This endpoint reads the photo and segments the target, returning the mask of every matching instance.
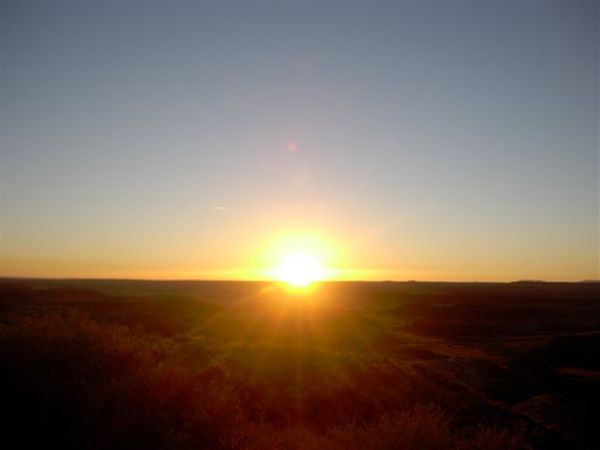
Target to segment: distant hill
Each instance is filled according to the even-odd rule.
[[[548,281],[542,280],[516,280],[511,282],[511,283],[516,284],[522,283],[522,284],[541,283],[545,283]]]

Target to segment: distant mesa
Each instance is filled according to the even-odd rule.
[[[545,283],[548,281],[542,280],[530,279],[526,279],[524,280],[519,280],[513,281],[510,283],[517,284],[524,284],[541,283]]]

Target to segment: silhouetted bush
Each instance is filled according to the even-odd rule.
[[[144,336],[117,325],[100,325],[81,315],[52,315],[26,319],[0,330],[1,385],[7,390],[3,399],[4,419],[13,442],[21,443],[22,448],[44,448],[48,445],[66,448],[217,448],[235,448],[236,434],[240,427],[241,416],[235,393],[220,370],[209,365],[201,369],[189,370],[174,357],[176,347],[171,341],[153,336]]]
[[[258,435],[250,448],[257,450],[261,448],[280,449],[298,449],[331,450],[335,449],[354,450],[438,450],[442,449],[453,450],[521,450],[530,448],[526,440],[522,429],[510,430],[501,430],[485,427],[469,432],[457,430],[452,423],[452,418],[437,406],[418,406],[390,416],[384,416],[369,424],[348,424],[347,426],[335,428],[322,434],[315,433],[303,428],[290,428],[277,432],[264,432]]]
[[[483,427],[466,430],[455,426],[451,416],[438,407],[417,405],[391,414],[381,412],[380,400],[375,399],[369,404],[361,394],[359,384],[329,392],[333,385],[320,385],[315,378],[304,402],[325,413],[300,416],[294,414],[294,396],[286,395],[284,387],[266,384],[252,384],[219,360],[219,352],[198,338],[177,337],[169,338],[114,324],[96,322],[83,313],[55,313],[18,316],[0,327],[0,385],[3,391],[2,402],[5,441],[16,443],[10,448],[37,449],[59,448],[64,449],[312,449],[402,449],[511,450],[528,448],[522,430],[499,430]],[[353,422],[344,421],[343,408],[363,409]],[[380,368],[378,376],[386,383],[393,382],[385,377],[385,368]]]

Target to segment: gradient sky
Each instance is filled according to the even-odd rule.
[[[4,2],[2,13],[2,275],[85,277],[260,278],[275,241],[292,236],[311,236],[332,252],[328,264],[341,270],[340,278],[377,279],[510,280],[517,279],[579,280],[599,277],[599,4],[595,2],[433,2],[347,3],[43,2]]]

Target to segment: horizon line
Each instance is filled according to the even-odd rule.
[[[0,281],[17,280],[80,281],[117,281],[156,282],[215,282],[238,283],[282,283],[282,281],[266,279],[219,279],[197,278],[145,278],[113,277],[50,277],[28,276],[4,276],[0,275]],[[600,283],[600,279],[583,279],[574,281],[560,280],[528,279],[520,279],[500,281],[480,280],[444,280],[392,279],[370,280],[363,279],[347,280],[340,280],[331,279],[327,280],[317,280],[313,284],[366,283],[425,283],[470,284],[503,284],[526,283],[554,283],[558,284],[577,283]]]

